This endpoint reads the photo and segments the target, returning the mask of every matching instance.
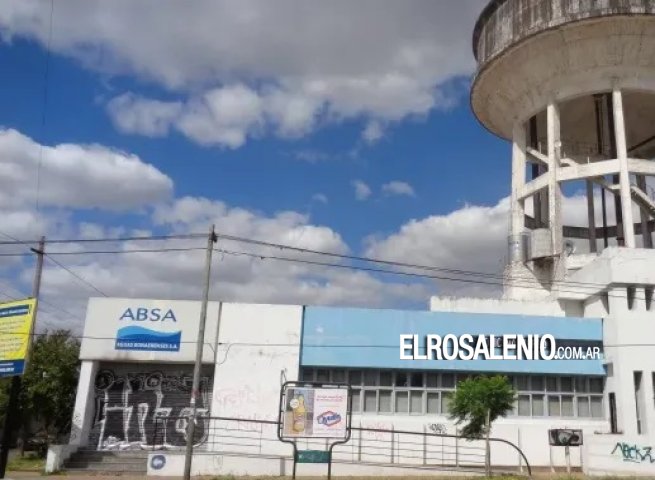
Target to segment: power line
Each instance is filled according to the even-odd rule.
[[[411,277],[433,279],[474,284],[481,284],[495,286],[504,286],[502,282],[450,277],[446,276],[407,272],[377,268],[315,261],[270,255],[220,249],[216,249],[218,253],[236,256],[244,256],[261,260],[272,260],[335,268],[366,271],[368,272],[381,273]],[[521,283],[517,284],[522,288],[529,289],[544,290],[540,287],[534,284]],[[571,290],[557,289],[561,292],[576,294],[584,294],[589,293],[578,290]],[[618,298],[627,298],[627,294],[608,294],[609,297]],[[644,299],[646,298],[635,295],[635,299]]]
[[[83,322],[85,320],[78,315],[74,314],[67,310],[41,297],[39,300],[39,309],[43,310],[47,314],[55,316],[59,318],[64,319],[70,317],[74,318]],[[19,295],[12,300],[19,300],[28,298],[32,297],[30,295],[26,294],[17,288],[11,285],[4,279],[0,278],[3,283],[13,291]],[[50,310],[43,309],[43,305],[46,305],[53,309],[58,311],[62,314],[66,315],[68,317],[63,317],[58,315],[54,312]]]
[[[432,279],[464,283],[497,286],[503,286],[506,282],[489,280],[480,280],[472,278],[458,278],[450,276],[407,272],[370,267],[315,261],[248,252],[231,251],[222,249],[219,253],[237,256],[245,256],[263,260],[268,259],[320,266],[380,273],[419,278]],[[156,253],[171,252],[181,252],[205,250],[205,247],[185,247],[179,248],[136,249],[124,250],[105,250],[70,252],[49,252],[48,255],[73,255],[106,254]],[[558,288],[558,292],[576,294],[587,294],[596,292],[595,284],[587,285],[583,283],[571,282],[569,288]],[[543,291],[543,288],[527,278],[514,278],[508,277],[507,280],[522,288]],[[32,255],[27,253],[10,253],[0,255],[8,257],[25,256]],[[611,298],[627,298],[627,294],[607,294]],[[644,299],[646,298],[635,294],[635,299]],[[567,281],[561,281],[560,284],[567,286]],[[406,267],[420,269],[421,266],[411,267]]]
[[[66,271],[79,281],[97,292],[103,296],[108,298],[108,295],[106,294],[90,282],[74,272],[69,268],[50,256],[51,254],[45,253],[46,257],[51,261],[61,268]]]
[[[309,253],[343,259],[373,263],[377,263],[392,266],[443,272],[467,276],[472,276],[493,278],[505,280],[513,278],[498,274],[431,266],[368,257],[335,253],[304,248],[264,241],[235,236],[220,234],[216,235],[221,239],[275,248],[296,251],[302,253]],[[559,283],[567,284],[599,286],[605,286],[602,284],[587,282],[582,282],[560,281],[554,280],[549,282],[543,282],[551,285]],[[531,280],[530,277],[515,276],[514,279],[525,280]]]
[[[107,254],[120,254],[143,253],[183,252],[202,250],[206,250],[206,247],[181,247],[179,248],[162,248],[140,249],[116,250],[94,250],[49,252],[48,255],[53,256],[51,255],[61,256],[63,255],[72,256],[96,254],[100,255]],[[26,253],[0,253],[0,257],[14,257],[31,256],[31,253],[24,252]]]
[[[298,247],[219,233],[216,236],[224,240],[239,242],[272,248],[295,251],[300,253],[322,255],[347,260],[381,264],[389,266],[455,274],[467,277],[482,277],[486,280],[437,275],[430,275],[367,267],[305,260],[243,252],[231,252],[231,254],[273,259],[282,261],[304,263],[327,267],[346,268],[365,271],[444,280],[465,283],[475,283],[485,285],[502,286],[509,283],[529,289],[544,290],[534,280],[528,277],[509,277],[486,273],[407,263],[368,257],[334,253]],[[46,243],[63,244],[89,242],[141,241],[196,238],[206,236],[202,234],[186,234],[184,235],[169,235],[111,238],[79,239],[65,239],[51,240]],[[202,250],[202,247],[182,247],[180,248],[164,248],[117,250],[104,250],[69,252],[49,252],[50,255],[78,255],[99,254],[154,253],[173,251],[181,251]],[[562,280],[558,281],[543,282],[552,285],[559,285],[566,288],[558,288],[559,292],[578,294],[594,293],[600,288],[605,288],[605,284]],[[18,253],[5,253],[0,256],[20,256],[25,255]],[[628,295],[609,294],[610,296],[624,298]],[[6,244],[14,244],[11,242],[0,242]]]
[[[378,348],[399,349],[399,344],[390,345],[386,344],[324,344],[325,343],[315,344],[301,342],[295,343],[276,343],[254,342],[218,342],[216,346],[235,347],[251,347],[255,348],[268,347],[300,347],[321,348],[325,347],[330,348]],[[627,343],[625,344],[603,344],[603,348],[638,347],[648,347],[655,346],[655,343]],[[100,340],[115,341],[117,337],[86,335],[79,335],[71,334],[70,337],[77,339]],[[16,335],[28,335],[28,333],[18,332],[4,332],[5,334]],[[188,340],[179,342],[182,344],[196,344],[196,340]],[[42,332],[34,334],[40,336],[46,336],[51,333]],[[562,339],[562,341],[574,341],[577,339]],[[205,342],[205,344],[211,344],[214,342]],[[580,339],[581,343],[587,340]],[[431,314],[437,312],[427,312]],[[581,345],[584,349],[586,346]]]
[[[465,276],[473,276],[501,280],[501,282],[493,282],[477,281],[481,284],[502,285],[509,281],[522,280],[533,282],[529,277],[514,276],[510,277],[496,274],[424,265],[359,256],[322,251],[282,244],[218,233],[217,237],[224,240],[232,241],[286,250],[295,251],[301,253],[319,255],[348,260],[382,264],[389,266],[442,272]],[[167,235],[113,238],[77,239],[68,239],[50,240],[46,243],[61,244],[92,242],[144,241],[155,240],[184,239],[204,237],[204,234],[189,234],[185,235]],[[163,251],[187,251],[187,248],[172,249],[144,249],[122,250],[105,250],[74,252],[49,252],[54,255],[145,253],[153,253]],[[595,290],[595,287],[602,287],[606,285],[589,282],[575,282],[564,280],[543,282],[552,286],[557,285],[588,287]],[[11,253],[9,254],[0,254],[0,256],[18,256],[19,254]],[[11,242],[0,242],[0,244],[11,244]],[[541,290],[541,287],[534,287]]]
[[[156,235],[144,236],[132,236],[116,237],[94,238],[80,238],[58,239],[46,239],[46,244],[61,244],[84,243],[105,243],[118,242],[141,241],[153,241],[176,240],[200,238],[205,238],[206,234],[192,233],[188,234]],[[28,240],[22,240],[4,235],[14,240],[9,242],[4,241],[0,242],[0,245],[6,245],[27,244],[36,243],[36,241]]]

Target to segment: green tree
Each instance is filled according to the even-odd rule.
[[[485,462],[486,472],[490,476],[490,460],[489,437],[492,423],[499,417],[504,416],[512,409],[516,394],[506,376],[481,376],[464,380],[457,385],[457,389],[450,402],[451,417],[458,425],[465,424],[461,431],[461,435],[469,439],[480,439],[484,436],[486,440]]]
[[[57,330],[35,337],[31,353],[22,380],[17,417],[21,432],[22,448],[25,444],[25,441],[31,433],[31,429],[35,424],[46,438],[61,436],[70,430],[71,422],[79,371],[79,341],[67,330]],[[0,409],[4,418],[10,383],[10,379],[4,379],[0,384]]]

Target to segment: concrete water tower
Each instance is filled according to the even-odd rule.
[[[471,93],[471,104],[477,118],[489,131],[512,142],[512,172],[510,252],[505,291],[506,297],[515,299],[554,295],[563,282],[598,256],[606,247],[651,248],[655,203],[646,178],[655,173],[655,118],[655,0],[492,0],[482,12],[475,26],[473,47],[478,66]],[[565,225],[565,219],[572,216],[562,208],[563,188],[565,193],[582,192],[586,193],[586,225]]]

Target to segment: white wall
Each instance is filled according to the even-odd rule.
[[[503,314],[550,316],[556,316],[560,317],[565,316],[565,312],[557,301],[525,301],[487,298],[471,298],[439,297],[435,296],[431,297],[430,310],[435,311],[474,313]]]
[[[584,473],[590,475],[642,475],[655,476],[655,442],[644,443],[644,439],[640,439],[627,435],[598,435],[586,438],[584,447],[586,462],[584,466]]]
[[[643,442],[647,439],[649,444],[655,444],[655,393],[653,389],[653,373],[655,373],[655,310],[647,311],[644,301],[635,301],[633,309],[628,308],[625,287],[611,289],[609,293],[610,312],[604,322],[604,341],[607,360],[612,366],[612,376],[607,379],[606,392],[615,392],[617,401],[618,421],[619,432],[630,435]],[[638,436],[634,380],[634,371],[642,371],[642,430],[641,440],[634,436]],[[644,297],[644,290],[637,291],[637,296]]]
[[[284,381],[298,380],[298,373],[303,307],[282,305],[226,304],[222,306],[211,412],[211,416],[232,417],[250,419],[277,420],[281,386]],[[221,426],[230,426],[223,421],[211,426],[214,436],[209,439],[209,444],[220,445]],[[290,445],[278,443],[272,445],[268,453],[290,454]],[[235,428],[245,431],[259,426],[240,423]]]
[[[98,361],[93,361],[83,360],[81,364],[75,403],[73,414],[71,431],[69,443],[72,445],[86,445],[93,418],[95,406],[93,401],[94,397],[94,390],[95,378],[98,368]]]

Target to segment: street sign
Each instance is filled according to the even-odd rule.
[[[0,377],[6,377],[24,374],[25,363],[30,335],[34,318],[34,311],[36,304],[36,299],[28,299],[5,303],[0,303]]]
[[[309,450],[303,451],[297,451],[297,455],[296,460],[297,463],[330,463],[331,452],[327,451]]]

